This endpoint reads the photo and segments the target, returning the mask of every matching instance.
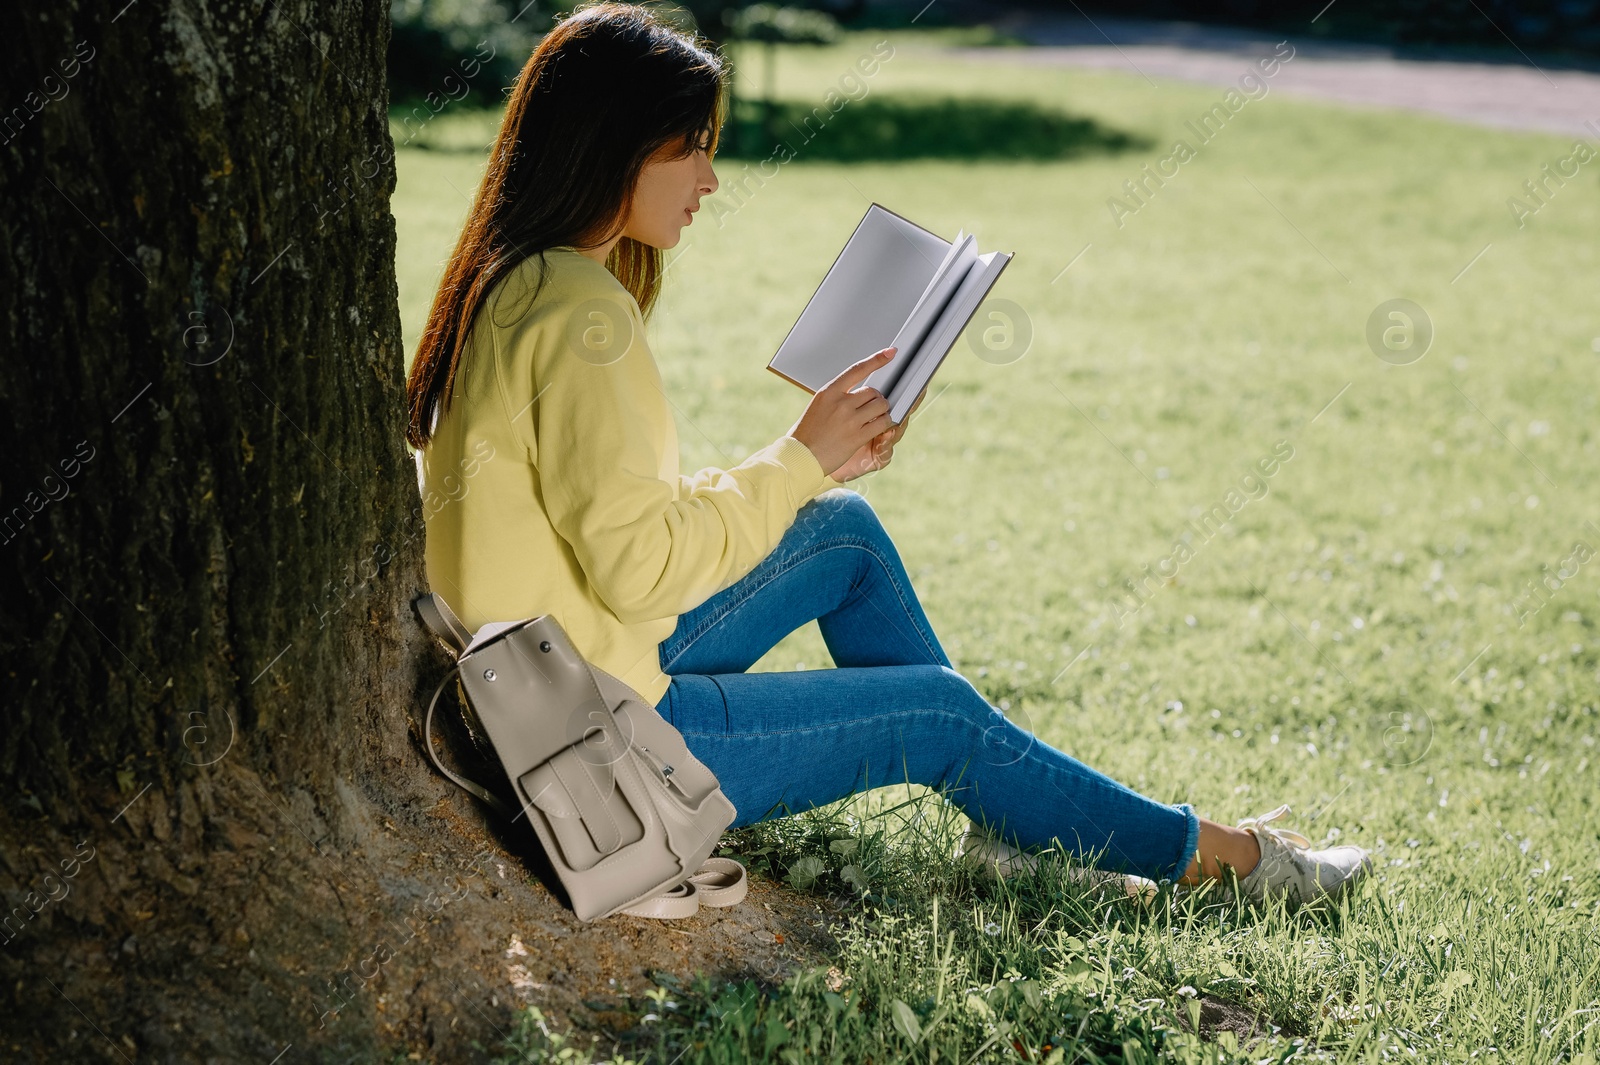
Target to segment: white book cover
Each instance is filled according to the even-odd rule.
[[[952,243],[875,203],[871,205],[767,367],[810,392],[816,392],[854,362],[891,345],[898,349],[890,363],[871,374],[863,385],[880,389],[891,404],[890,421],[898,424],[950,350],[1013,255],[1005,252],[978,253],[974,236],[962,232]]]

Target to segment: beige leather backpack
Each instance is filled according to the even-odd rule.
[[[679,732],[627,684],[583,659],[552,615],[485,625],[473,636],[439,596],[426,593],[414,602],[424,623],[456,656],[456,666],[435,691],[424,718],[424,747],[439,772],[513,822],[526,815],[569,896],[574,914],[585,923],[616,914],[666,919],[692,916],[701,905],[733,906],[746,897],[745,868],[733,859],[708,857],[737,813],[710,770],[689,752]],[[443,765],[433,747],[432,722],[438,699],[457,670],[465,693],[463,716],[477,743],[503,767],[519,808]]]

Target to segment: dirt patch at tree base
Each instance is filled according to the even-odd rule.
[[[578,1044],[632,1025],[624,1000],[657,986],[652,974],[670,973],[686,986],[697,976],[774,985],[801,968],[827,962],[840,905],[754,878],[746,901],[675,922],[617,916],[585,925],[568,909],[530,831],[503,830],[421,768],[397,769],[376,793],[340,779],[333,801],[318,801],[308,790],[278,785],[233,761],[166,794],[152,789],[103,830],[84,832],[94,849],[67,898],[44,909],[0,955],[0,973],[16,1007],[0,1045],[0,1057],[21,1063],[97,1060],[137,1063],[275,1059],[324,1062],[415,1060],[444,1063],[493,1061],[527,1004],[538,1005],[552,1031],[568,1032]],[[37,879],[35,868],[72,849],[73,839],[50,839],[15,824],[18,833],[0,832],[0,880],[8,889]],[[128,799],[108,794],[88,804],[117,811]]]
[[[456,858],[469,862],[480,874],[464,881],[469,893],[448,906],[448,928],[441,927],[433,938],[448,941],[464,968],[451,979],[449,1040],[458,1041],[466,1025],[472,1041],[487,1049],[505,1037],[517,1014],[527,1005],[537,1005],[553,1030],[567,1030],[584,1043],[583,1033],[618,1034],[638,1024],[628,1005],[658,986],[658,974],[666,973],[688,986],[699,974],[718,980],[752,980],[764,987],[776,986],[800,969],[827,964],[836,945],[831,931],[843,915],[839,904],[827,898],[800,895],[752,874],[746,900],[730,908],[704,907],[692,918],[668,921],[619,916],[585,924],[567,906],[558,882],[530,835],[495,832],[474,812],[463,815],[458,806],[467,801],[451,795],[441,802],[439,811],[458,843]],[[414,1051],[458,1061],[464,1048],[439,1046],[444,1031],[435,1025],[420,1030],[415,1000],[385,1033]],[[412,874],[428,875],[424,862]]]

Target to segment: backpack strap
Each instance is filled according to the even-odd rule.
[[[735,859],[712,857],[705,859],[698,871],[688,879],[696,885],[698,896],[704,905],[720,908],[730,907],[744,900],[748,891],[748,880],[745,867]]]
[[[707,858],[696,873],[675,887],[616,912],[622,914],[642,918],[666,920],[682,919],[695,915],[701,905],[716,907],[732,907],[745,899],[748,889],[748,881],[745,868],[737,861],[727,858]]]
[[[413,601],[420,617],[433,634],[446,643],[458,655],[468,646],[473,635],[460,620],[443,598],[434,593],[425,593]]]
[[[432,697],[425,715],[424,726],[424,748],[429,758],[441,774],[471,794],[482,800],[504,817],[511,819],[517,816],[506,803],[483,787],[457,774],[443,765],[434,750],[432,734],[432,723],[437,702],[445,687],[456,676],[457,668],[452,667],[441,682]]]

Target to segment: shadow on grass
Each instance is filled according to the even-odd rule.
[[[789,100],[774,101],[768,113],[760,101],[739,100],[737,124],[725,128],[719,156],[745,159],[770,157],[843,162],[927,159],[981,159],[1058,160],[1147,149],[1154,143],[1144,136],[1106,127],[1090,119],[1016,100],[880,94],[858,100],[836,101],[837,111]]]
[[[790,100],[775,101],[769,115],[759,100],[738,100],[737,119],[723,129],[718,159],[855,162],[910,160],[1060,160],[1150,149],[1154,142],[1145,136],[1104,126],[1095,120],[1018,100],[882,94],[855,100],[833,97],[837,109]],[[390,125],[395,147],[477,155],[487,153],[499,127],[502,112],[461,103],[435,116],[426,107],[390,109]]]

